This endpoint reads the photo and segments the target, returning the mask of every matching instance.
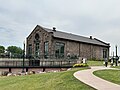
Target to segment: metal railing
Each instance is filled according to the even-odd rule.
[[[71,67],[78,62],[75,60],[71,61],[73,60],[65,60],[67,61],[63,60],[65,61],[57,60],[59,61],[55,60],[53,61],[41,60],[31,60],[27,61],[24,61],[24,67]],[[23,67],[23,61],[0,61],[0,67]]]
[[[69,56],[61,55],[37,55],[39,56],[33,55],[25,55],[24,58],[29,59],[78,59],[78,56],[74,55]],[[14,56],[7,56],[1,57],[0,55],[0,59],[8,58],[11,59],[22,59],[23,57],[23,55],[18,55]]]

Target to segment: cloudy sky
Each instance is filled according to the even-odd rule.
[[[120,48],[120,42],[119,38],[120,32],[120,0],[0,0],[0,45],[6,46],[6,47],[10,45],[14,45],[22,47],[23,43],[23,42],[37,24],[48,28],[52,28],[54,26],[59,30],[84,36],[88,37],[91,35],[94,37],[109,43],[111,44],[111,50],[110,55],[113,50],[115,50],[113,46],[118,45],[118,48]]]

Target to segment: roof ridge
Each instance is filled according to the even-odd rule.
[[[49,32],[53,32],[53,36],[57,38],[61,38],[66,39],[78,41],[88,43],[100,45],[106,46],[110,46],[110,44],[104,42],[96,38],[92,38],[92,39],[88,37],[83,36],[75,34],[62,31],[56,29],[56,31],[53,31],[52,29],[44,27],[42,27],[43,29]]]
[[[62,31],[56,29],[56,32],[62,32],[60,33],[70,34],[76,36],[85,38],[89,39],[91,38],[80,35],[72,33],[70,33]],[[52,30],[50,31],[54,32],[52,29],[44,27],[41,28]],[[94,39],[93,37],[92,41]]]

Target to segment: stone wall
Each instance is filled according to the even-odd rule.
[[[103,60],[103,49],[107,49],[108,52],[107,52],[109,55],[109,48],[102,46],[91,44],[90,44],[79,42],[67,40],[55,38],[55,40],[53,37],[53,45],[52,48],[54,53],[55,51],[55,44],[56,42],[60,42],[65,44],[65,55],[66,57],[69,52],[71,54],[69,55],[74,55],[89,59],[96,59]]]
[[[48,33],[48,32],[39,27],[36,27],[30,35],[28,36],[27,41],[26,54],[28,54],[28,48],[29,44],[32,44],[32,55],[35,55],[35,41],[34,43],[36,33],[39,34],[40,38],[39,40],[40,42],[40,47],[39,45],[40,49],[40,55],[43,56],[44,54],[44,43],[47,41],[49,41],[49,53],[51,53],[51,49],[52,41],[51,43],[52,39],[52,33]]]
[[[32,55],[35,55],[35,44],[34,42],[36,33],[38,33],[40,37],[40,55],[43,56],[44,54],[44,43],[47,41],[49,41],[49,55],[54,56],[55,54],[55,46],[56,42],[60,42],[65,44],[64,53],[66,57],[69,52],[72,55],[74,55],[90,59],[103,59],[103,49],[107,49],[108,53],[108,57],[109,55],[109,47],[107,47],[96,45],[85,43],[75,41],[62,39],[58,38],[54,38],[53,35],[52,31],[51,33],[46,31],[40,27],[38,26],[36,26],[34,30],[32,32],[28,37],[27,40],[27,45],[26,52],[28,55],[28,48],[29,44],[32,44]]]

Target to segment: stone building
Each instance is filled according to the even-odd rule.
[[[51,29],[45,28],[38,25],[37,25],[31,33],[27,38],[27,41],[26,52],[28,56],[32,56],[42,58],[58,58],[75,57],[82,57],[90,59],[100,59],[108,58],[109,54],[109,49],[110,45],[109,44],[95,38],[91,38],[93,37],[91,35],[90,38],[76,35],[69,33],[59,31],[54,27]]]

